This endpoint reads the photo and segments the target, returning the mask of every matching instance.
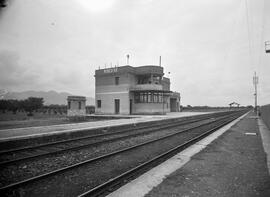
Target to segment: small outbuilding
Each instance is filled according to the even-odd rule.
[[[235,108],[235,107],[239,108],[240,104],[236,103],[237,102],[233,102],[229,104],[230,108]]]
[[[70,117],[76,117],[85,116],[86,114],[86,110],[85,105],[86,107],[86,97],[80,96],[68,96],[67,101],[68,102],[67,109],[67,116]]]

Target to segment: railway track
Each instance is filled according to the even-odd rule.
[[[173,140],[177,138],[180,140],[185,139],[187,143],[186,134],[191,135],[191,133],[196,134],[198,140],[198,131],[203,130],[202,128],[206,129],[208,133],[213,131],[213,127],[218,128],[235,118],[241,114],[234,114],[232,117],[224,116],[203,124],[199,125],[171,134],[161,137],[157,139],[149,140],[145,142],[107,154],[94,158],[66,167],[44,174],[21,181],[14,183],[10,184],[0,188],[0,192],[4,194],[20,195],[25,193],[29,195],[36,195],[36,189],[39,188],[42,192],[38,191],[39,196],[46,196],[50,195],[50,191],[48,194],[48,189],[56,185],[57,185],[57,180],[64,180],[68,179],[64,185],[70,185],[70,173],[74,175],[74,171],[76,171],[76,174],[80,174],[84,172],[91,171],[94,175],[101,163],[105,165],[110,165],[110,157],[120,157],[119,154],[126,154],[127,152],[136,150],[142,148],[146,151],[158,149],[155,146],[160,146],[160,144],[164,144],[164,146]],[[95,193],[99,194],[102,193],[105,186],[100,187],[105,182],[107,186],[113,183],[109,183],[103,175],[100,181],[98,177],[94,180],[94,184],[88,184],[92,186],[84,186],[84,183],[76,190],[77,194],[81,193],[81,191],[88,191],[82,195],[91,195]],[[134,169],[141,165],[142,163],[146,163],[146,161],[142,161],[136,162]],[[108,178],[112,180],[115,180],[114,184],[120,180],[113,177]],[[67,196],[61,192],[56,195],[55,194],[52,196]],[[173,143],[173,147],[168,147],[171,149],[180,146]],[[91,170],[85,171],[85,166],[90,166]],[[122,178],[126,172],[120,173]],[[68,191],[71,186],[62,191]],[[115,176],[115,171],[114,173],[107,173]],[[72,196],[74,192],[67,193]],[[93,179],[88,181],[93,183]],[[55,192],[55,189],[49,190]],[[134,166],[130,164],[126,166]],[[72,183],[77,182],[75,181],[71,181]],[[148,149],[144,147],[149,146]],[[199,136],[202,136],[201,132]],[[188,141],[192,141],[189,138]],[[152,144],[156,144],[154,147]],[[140,152],[141,155],[144,152]],[[52,181],[55,184],[51,184]],[[44,187],[48,188],[44,190]],[[138,155],[136,154],[130,154],[133,155]],[[39,184],[35,183],[39,182]],[[91,187],[89,191],[89,187]]]
[[[148,128],[150,127],[139,129],[126,131],[122,131],[113,133],[106,134],[102,134],[75,139],[58,142],[37,146],[17,149],[12,151],[8,151],[0,154],[0,166],[2,166],[18,162],[43,156],[47,156],[49,155],[56,154],[67,151],[76,150],[81,148],[85,148],[91,146],[97,145],[102,143],[111,142],[115,140],[124,139],[129,137],[156,131],[160,129],[167,129],[171,127],[181,126],[187,124],[199,121],[204,119],[199,120],[185,121],[181,123],[167,124],[160,126],[156,126],[156,128]],[[15,157],[15,159],[10,159],[10,157]],[[134,131],[136,133],[129,134]],[[137,134],[136,131],[140,131]]]
[[[105,133],[95,135],[85,136],[77,138],[59,141],[28,147],[23,147],[15,149],[9,150],[5,150],[0,152],[0,167],[3,166],[12,164],[18,162],[36,158],[44,156],[47,156],[64,152],[69,151],[76,150],[87,147],[97,145],[102,143],[106,143],[135,136],[157,131],[161,129],[167,129],[179,126],[181,126],[197,122],[208,119],[215,116],[209,116],[196,118],[194,119],[177,122],[163,123],[152,126],[147,125],[142,127],[127,129],[115,132]]]
[[[138,126],[135,124],[131,125],[130,124],[128,128],[121,129],[117,129],[117,131],[116,132],[114,131],[108,132],[109,128],[104,128],[102,131],[102,133],[92,134],[88,134],[78,137],[73,137],[70,139],[58,140],[50,142],[44,143],[40,143],[36,145],[29,146],[25,146],[12,148],[1,147],[0,154],[0,156],[4,154],[8,154],[26,150],[28,150],[40,148],[53,145],[62,144],[66,143],[79,141],[82,140],[105,136],[111,135],[115,133],[119,133],[123,133],[130,130],[134,131],[142,129],[149,128],[149,125],[146,125]],[[165,124],[165,125],[171,123],[158,122],[156,123],[151,124],[152,127],[158,127]],[[179,117],[178,119],[174,119],[173,122],[179,122]],[[191,118],[197,120],[199,118],[193,117]],[[86,129],[81,129],[84,130],[89,131]],[[211,116],[211,115],[212,114],[208,115]],[[1,146],[1,142],[0,144]]]
[[[123,133],[129,131],[134,131],[151,127],[157,127],[170,124],[174,122],[178,123],[183,121],[192,120],[197,120],[200,118],[204,119],[214,117],[218,114],[223,115],[229,114],[232,112],[218,112],[220,113],[207,114],[189,117],[178,118],[168,119],[169,120],[154,121],[143,123],[136,123],[124,126],[116,127],[115,126],[111,127],[105,127],[101,129],[98,131],[93,130],[87,128],[79,130],[80,132],[77,131],[66,136],[61,136],[60,141],[58,137],[53,140],[48,140],[48,142],[44,142],[38,141],[37,144],[30,145],[29,141],[23,145],[19,142],[24,140],[15,141],[11,144],[6,142],[0,142],[0,156],[4,154],[14,153],[20,151],[29,149],[28,150],[45,147],[47,146],[61,144],[69,142],[74,142],[82,140],[91,139],[91,138],[100,137],[113,134],[114,133]],[[79,135],[74,135],[72,134],[77,134],[75,133],[79,133]],[[42,139],[45,137],[37,137]],[[151,123],[151,125],[147,124]],[[88,134],[91,133],[90,135]]]

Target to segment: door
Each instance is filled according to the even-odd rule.
[[[115,114],[119,114],[120,108],[120,99],[116,99],[114,100],[115,102]]]
[[[176,104],[176,99],[174,98],[170,98],[170,112],[176,112],[177,105]]]
[[[132,99],[130,99],[130,114],[132,114]]]

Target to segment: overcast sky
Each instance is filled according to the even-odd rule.
[[[259,76],[259,104],[270,104],[270,54],[264,54],[264,40],[270,40],[270,1],[265,0],[67,0],[8,0],[8,6],[0,11],[0,89],[11,91],[40,90],[52,90],[93,97],[95,96],[94,72],[99,66],[102,68],[117,64],[126,65],[126,55],[130,54],[130,66],[157,65],[161,54],[166,76],[171,78],[171,90],[181,92],[182,105],[200,105],[225,106],[234,101],[244,105],[254,104],[252,77],[256,70]],[[246,1],[248,6],[248,21],[247,18]],[[250,30],[248,35],[248,26]]]

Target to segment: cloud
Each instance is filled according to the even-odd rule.
[[[255,58],[254,64],[250,65],[244,1],[224,0],[192,0],[188,1],[172,0],[155,1],[151,0],[118,0],[108,1],[108,4],[101,4],[99,0],[47,1],[37,0],[35,1],[14,1],[1,17],[0,24],[0,46],[1,86],[18,90],[26,89],[67,91],[75,94],[82,95],[94,96],[94,73],[96,68],[118,64],[123,66],[126,62],[126,54],[130,54],[130,63],[134,66],[139,66],[147,64],[158,64],[158,57],[162,55],[162,64],[167,72],[171,72],[172,89],[181,93],[183,100],[182,104],[201,105],[225,105],[232,100],[245,104],[253,103],[251,82],[253,72],[258,69],[257,62],[257,56],[262,51],[258,47],[253,49]],[[262,63],[258,72],[263,81],[260,81],[263,102],[268,102],[267,95],[269,80],[269,57],[262,56]],[[250,7],[253,18],[253,36],[256,47],[262,38],[258,36],[261,24],[257,21],[261,20],[261,7],[262,1],[254,1]],[[264,35],[270,35],[269,31]]]
[[[20,63],[20,59],[18,53],[13,51],[1,51],[0,54],[0,66],[1,70],[0,75],[0,80],[1,88],[4,89],[8,89],[18,87],[16,86],[23,87],[32,86],[32,84],[37,82],[38,81],[38,77],[36,73],[29,70],[24,66]]]

